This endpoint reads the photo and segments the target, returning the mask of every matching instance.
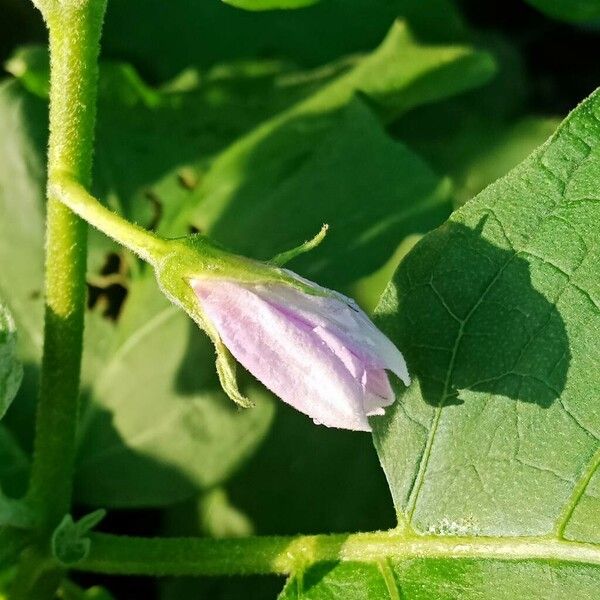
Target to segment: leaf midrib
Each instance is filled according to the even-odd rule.
[[[600,545],[573,541],[544,536],[513,537],[455,536],[410,536],[393,530],[389,532],[361,533],[349,535],[339,548],[336,559],[347,561],[379,561],[391,558],[403,559],[416,558],[494,558],[502,560],[555,560],[596,565],[600,566]],[[314,561],[329,560],[336,557],[323,557],[316,556]]]

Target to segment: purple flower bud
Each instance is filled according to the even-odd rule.
[[[410,381],[403,356],[390,340],[379,331],[353,300],[333,291],[325,289],[286,270],[288,275],[307,288],[314,290],[314,295],[282,282],[250,283],[218,278],[195,278],[191,282],[203,312],[233,356],[262,383],[284,401],[309,416],[318,424],[352,430],[371,431],[367,416],[384,415],[384,408],[392,404],[395,398],[386,370],[392,371],[408,386]]]

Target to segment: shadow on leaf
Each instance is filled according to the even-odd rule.
[[[514,250],[496,218],[490,213],[482,218],[474,229],[451,221],[425,237],[403,261],[378,307],[379,325],[404,352],[412,376],[419,380],[425,402],[435,406],[463,403],[472,392],[488,393],[547,407],[560,396],[564,388],[570,359],[569,343],[564,322],[555,305],[558,295],[548,298],[534,287],[530,265],[525,255]],[[488,239],[494,239],[501,245],[492,244]]]

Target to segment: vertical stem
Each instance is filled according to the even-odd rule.
[[[50,531],[70,508],[74,465],[83,325],[86,294],[85,278],[87,246],[87,225],[56,198],[50,195],[47,208],[46,253],[46,295],[44,345],[31,481],[29,497],[41,514],[46,531]],[[43,13],[49,28],[51,69],[48,179],[50,184],[59,173],[67,175],[86,187],[90,185],[95,117],[99,43],[106,0],[66,0],[60,2],[49,0]]]

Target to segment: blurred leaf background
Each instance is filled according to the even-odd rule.
[[[292,264],[300,273],[353,295],[370,311],[401,259],[420,236],[442,224],[452,211],[516,164],[551,134],[562,116],[595,88],[599,69],[590,58],[600,42],[600,15],[595,2],[525,2],[483,3],[445,0],[327,0],[293,11],[246,12],[216,0],[110,0],[103,41],[94,190],[109,207],[170,237],[199,229],[238,251],[263,259],[306,240],[328,221],[331,233],[319,249]],[[391,498],[369,436],[315,427],[307,418],[274,401],[248,376],[246,385],[258,408],[240,413],[218,389],[211,348],[200,332],[158,293],[151,274],[140,263],[95,232],[90,241],[89,296],[82,418],[76,492],[81,511],[100,506],[110,509],[104,529],[135,534],[235,535],[385,529],[395,524]],[[42,236],[48,71],[44,28],[35,10],[24,0],[0,0],[0,56],[6,68],[0,89],[0,290],[17,322],[26,376],[19,395],[0,425],[0,482],[7,495],[23,492],[31,443],[32,417],[41,344]],[[274,598],[284,583],[277,578],[155,581],[105,578],[100,581],[117,598]],[[100,580],[79,575],[82,586]]]

